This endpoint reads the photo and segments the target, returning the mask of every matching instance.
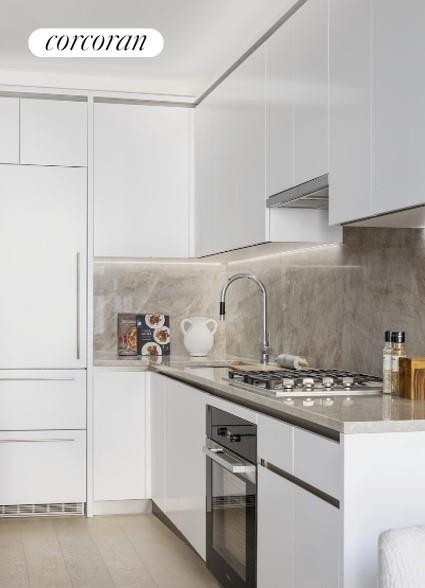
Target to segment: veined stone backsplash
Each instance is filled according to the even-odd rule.
[[[239,272],[254,272],[265,284],[269,293],[269,320],[271,340],[274,353],[287,352],[306,356],[313,366],[356,370],[380,375],[382,364],[383,335],[386,329],[405,330],[407,334],[407,348],[410,355],[425,356],[425,235],[423,230],[356,228],[344,228],[344,245],[325,246],[248,261],[219,266],[193,265],[95,264],[95,353],[116,353],[116,316],[118,312],[161,312],[170,314],[173,340],[172,353],[185,355],[179,324],[182,318],[193,316],[206,316],[218,319],[218,303],[220,290],[228,275]],[[213,352],[215,356],[227,354],[258,359],[260,350],[261,296],[256,284],[244,280],[232,284],[227,293],[226,322],[220,324]]]
[[[425,357],[425,242],[423,230],[356,228],[344,228],[344,245],[326,246],[282,255],[261,260],[230,265],[232,272],[251,271],[264,281],[270,296],[270,310],[269,314],[271,341],[274,351],[298,354],[308,357],[312,366],[353,370],[380,375],[382,371],[382,354],[384,330],[406,330],[408,354]],[[228,300],[228,320],[226,324],[227,352],[258,357],[260,330],[260,297],[255,284],[235,282]]]
[[[170,315],[171,353],[178,355],[187,355],[183,343],[183,336],[180,330],[180,322],[185,317],[217,317],[220,290],[226,278],[226,266],[191,265],[187,264],[96,263],[94,275],[94,335],[95,355],[115,354],[117,349],[117,314],[121,312],[144,313],[160,313]],[[220,324],[215,337],[215,344],[211,354],[222,357],[225,352],[224,325]]]

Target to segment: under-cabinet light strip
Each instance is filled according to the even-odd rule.
[[[153,260],[131,259],[122,259],[98,258],[94,260],[94,264],[116,264],[127,265],[131,264],[146,265],[174,265],[197,266],[221,266],[226,264],[220,262],[191,261],[178,261],[172,260],[168,261],[162,260]]]
[[[287,255],[297,253],[305,253],[312,252],[318,250],[332,248],[341,247],[341,244],[322,244],[320,245],[316,245],[309,247],[294,249],[273,253],[253,257],[246,259],[234,260],[227,262],[229,266],[243,263],[248,263],[281,257]]]

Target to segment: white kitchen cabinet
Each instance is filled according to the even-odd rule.
[[[258,470],[258,588],[337,588],[339,583],[341,523],[340,525],[340,511],[332,502],[340,497],[343,466],[339,442],[260,414],[258,418],[258,456],[260,463]]]
[[[292,69],[294,105],[294,186],[328,173],[329,169],[328,158],[328,0],[309,0],[300,7],[291,18],[293,46],[292,50],[293,64]]]
[[[278,474],[260,466],[258,472],[258,588],[339,588],[339,579],[341,530],[339,509]]]
[[[424,117],[425,83],[423,76],[419,72],[423,71],[423,58],[425,51],[425,40],[423,23],[425,22],[425,3],[421,0],[413,0],[406,6],[394,0],[376,0],[371,3],[373,7],[372,90],[372,160],[373,164],[372,185],[372,214],[379,214],[425,203],[425,168],[423,160],[425,151],[425,121]]]
[[[86,364],[86,300],[87,218],[86,173],[85,169],[53,167],[2,165],[0,169],[0,265],[2,269],[2,286],[0,292],[0,369],[83,368]]]
[[[165,489],[165,407],[166,397],[165,386],[168,381],[165,377],[155,373],[149,373],[150,403],[151,455],[151,498],[160,509],[165,513],[167,509]]]
[[[264,467],[258,467],[258,516],[257,559],[257,582],[258,588],[304,588],[302,584],[295,586],[294,581],[294,537],[295,529],[294,506],[294,486],[287,480],[277,475]]]
[[[315,433],[310,432],[294,426],[294,475],[309,484],[335,498],[340,498],[342,494],[342,452],[340,443]]]
[[[338,588],[339,584],[340,556],[340,548],[342,537],[339,509],[318,497],[298,486],[293,485],[294,499],[294,588]]]
[[[76,431],[50,430],[52,431],[18,431],[0,432],[0,468],[2,473],[0,488],[0,505],[34,504],[55,503],[86,502],[86,431]]]
[[[66,430],[86,428],[86,370],[33,370],[17,371],[1,369],[0,374],[0,431],[15,430],[44,430],[55,429]]]
[[[293,20],[289,19],[268,39],[265,45],[266,49],[266,195],[271,196],[289,188],[294,185],[294,98],[293,61]]]
[[[268,197],[291,187],[328,173],[329,169],[328,160],[328,7],[327,0],[310,0],[301,6],[266,42],[266,192]]]
[[[147,485],[148,481],[147,464],[149,415],[146,382],[146,373],[137,371],[112,371],[96,370],[94,374],[93,439],[94,452],[93,457],[94,501],[142,499],[148,498]]]
[[[416,73],[421,69],[425,43],[421,24],[425,17],[425,5],[419,0],[409,3],[409,10],[405,10],[402,4],[394,1],[342,0],[330,0],[330,223],[351,222],[425,204],[425,172],[421,156],[425,149],[425,125],[422,114],[425,95],[425,87],[422,77]],[[369,226],[421,226],[414,214],[400,214],[364,221]]]
[[[189,253],[190,234],[191,138],[190,131],[192,114],[189,108],[139,105],[96,103],[94,114],[94,256],[119,257],[187,257]]]
[[[258,414],[258,430],[257,434],[258,456],[262,459],[273,464],[289,473],[293,473],[294,461],[294,427],[280,420],[264,415]]]
[[[205,506],[206,484],[206,472],[205,457],[202,448],[205,443],[206,427],[206,399],[207,395],[196,389],[168,378],[165,389],[165,488],[166,514],[169,518],[204,560],[206,555],[206,515]]]
[[[36,99],[20,98],[20,164],[29,164],[67,166],[87,166],[87,103],[82,101]]]
[[[331,224],[347,222],[371,215],[371,111],[371,12],[372,2],[368,0],[330,0],[330,136],[329,215]]]
[[[15,164],[19,163],[19,98],[11,97],[0,97],[0,163],[10,163]]]
[[[265,47],[261,46],[233,72],[195,109],[195,125],[196,139],[195,148],[196,166],[195,186],[196,202],[196,255],[201,256],[242,247],[266,241],[265,176],[264,144],[265,140]]]

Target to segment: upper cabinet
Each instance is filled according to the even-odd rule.
[[[0,163],[8,163],[15,164],[19,163],[19,98],[4,97],[0,97]]]
[[[299,244],[340,242],[342,232],[329,227],[327,210],[287,209],[266,209],[266,198],[291,187],[328,173],[328,0],[311,0],[302,6],[199,104],[195,112],[195,157],[196,255],[203,256],[270,241],[290,242],[294,245]]]
[[[328,0],[310,0],[299,8],[292,18],[293,34],[293,71],[294,93],[294,184],[296,185],[328,173],[328,17]]]
[[[87,165],[87,103],[78,101],[33,99],[20,98],[20,164],[53,165],[79,167]]]
[[[271,196],[291,187],[328,173],[328,0],[309,0],[266,41],[266,195]]]
[[[83,167],[87,165],[87,102],[67,100],[21,98],[17,97],[0,97],[0,164],[28,164],[44,166]]]
[[[373,0],[373,38],[372,119],[373,123],[372,138],[372,160],[373,164],[372,185],[372,213],[377,214],[417,205],[425,205],[425,119],[424,114],[425,92],[425,80],[423,74],[425,47],[424,25],[425,19],[425,3],[421,0],[411,0],[407,6],[394,0]]]
[[[292,19],[288,19],[266,42],[266,197],[271,196],[289,188],[294,185],[294,104]]]
[[[265,176],[265,160],[264,156],[265,126],[264,114],[265,110],[265,49],[263,45],[250,56],[233,72],[195,109],[195,162],[196,224],[196,254],[200,256],[242,247],[266,241]]]
[[[349,222],[425,204],[425,168],[422,161],[425,148],[425,120],[423,116],[423,106],[425,99],[425,83],[418,73],[421,69],[425,44],[422,24],[425,18],[425,4],[419,0],[411,2],[407,11],[401,2],[378,0],[330,0],[330,222],[335,223]],[[412,216],[391,215],[384,218],[367,220],[368,225],[413,226],[402,222],[411,222]]]
[[[190,133],[192,112],[188,108],[121,104],[96,103],[94,117],[94,256],[121,257],[187,257],[190,253],[190,164],[191,150]]]
[[[371,171],[371,115],[370,111],[371,91],[371,0],[330,0],[330,167],[329,182],[330,186],[329,211],[331,223],[342,223],[371,215],[371,195],[370,191]]]

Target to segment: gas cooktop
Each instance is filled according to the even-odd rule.
[[[259,391],[276,397],[317,396],[327,396],[376,395],[382,393],[382,380],[378,377],[366,374],[335,370],[307,369],[298,370],[292,369],[269,369],[265,370],[250,371],[230,369],[227,377],[224,378],[229,384],[240,388],[252,391]]]

